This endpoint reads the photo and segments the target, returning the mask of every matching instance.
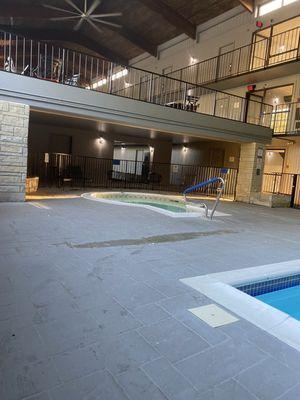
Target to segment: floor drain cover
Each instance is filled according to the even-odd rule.
[[[191,309],[189,309],[189,311],[212,327],[218,327],[222,326],[238,321],[238,318],[237,318],[220,307],[214,304],[209,304],[211,305],[207,305]]]

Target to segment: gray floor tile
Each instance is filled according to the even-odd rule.
[[[133,369],[133,370],[123,374],[119,375],[116,379],[117,381],[131,400],[168,400],[167,398],[151,380],[147,377],[143,371],[137,369]]]
[[[206,400],[257,400],[257,397],[250,393],[245,389],[237,382],[234,380],[230,380],[225,382],[202,394],[202,398]]]
[[[294,386],[300,381],[300,375],[272,358],[267,359],[243,372],[236,377],[236,380],[262,400],[273,400],[275,399]]]
[[[1,364],[0,374],[3,376],[3,391],[5,395],[4,400],[20,400],[31,395],[47,390],[61,383],[57,373],[50,359],[46,359],[33,363],[15,362],[15,359],[7,358]]]
[[[120,335],[105,345],[106,362],[106,368],[114,374],[124,373],[145,363],[155,359],[159,356],[152,346],[147,343],[142,336],[135,332],[131,332]]]
[[[194,331],[198,334],[207,342],[212,346],[219,344],[223,342],[229,338],[219,329],[213,328],[194,315],[189,311],[181,315],[180,321],[189,328]]]
[[[185,293],[181,295],[164,300],[160,301],[159,305],[169,313],[173,315],[179,319],[185,318],[189,313],[188,309],[198,307],[202,305],[210,304],[211,301],[199,293]]]
[[[89,314],[93,316],[98,322],[101,330],[101,334],[105,334],[110,336],[115,335],[138,328],[143,325],[127,310],[112,299],[106,302],[99,305],[95,306],[89,310]]]
[[[286,392],[281,396],[277,399],[275,400],[296,400],[300,399],[300,384],[298,384],[291,389]]]
[[[141,321],[143,325],[150,325],[170,317],[170,314],[169,314],[158,305],[156,304],[151,304],[149,305],[143,306],[136,309],[135,309],[133,313],[136,318],[140,321]]]
[[[173,318],[169,318],[152,325],[140,329],[139,332],[145,337],[147,341],[155,347],[159,353],[167,358],[172,362],[176,362],[199,352],[210,346],[202,338]]]
[[[83,348],[71,350],[67,352],[56,355],[52,357],[55,367],[61,380],[64,382],[82,377],[90,374],[96,371],[101,370],[105,368],[105,355],[104,351],[99,344],[93,344]]]
[[[100,340],[101,336],[101,330],[98,325],[97,321],[88,316],[81,313],[75,313],[71,315],[68,315],[62,320],[36,325],[36,328],[41,336],[48,350],[48,354],[55,354],[70,350],[75,347],[84,346]]]
[[[51,400],[48,394],[49,393],[44,392],[33,396],[27,397],[21,400]]]
[[[243,341],[235,342],[233,340],[229,340],[214,347],[214,348],[205,350],[199,354],[179,362],[176,365],[180,372],[185,376],[201,391],[206,391],[212,388],[217,384],[234,376],[244,369],[268,357],[255,346]]]
[[[62,385],[50,391],[51,399],[54,400],[102,400],[128,400],[128,398],[123,391],[107,371],[100,371],[95,373],[68,383]]]
[[[192,386],[167,360],[163,359],[159,359],[152,362],[145,364],[142,368],[151,379],[167,397],[171,400],[176,400],[181,398],[181,400],[188,399],[197,398],[199,394]]]
[[[129,280],[124,284],[115,286],[110,289],[113,296],[117,299],[120,304],[129,309],[132,310],[140,306],[148,304],[157,302],[166,297],[163,294],[156,290],[140,282],[136,282]]]

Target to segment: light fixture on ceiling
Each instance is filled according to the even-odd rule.
[[[186,152],[187,152],[187,146],[185,145],[183,145],[183,151]]]
[[[49,9],[57,11],[66,14],[65,16],[53,17],[48,20],[53,21],[66,21],[77,22],[73,28],[76,32],[79,30],[84,22],[87,22],[93,29],[102,34],[103,30],[97,25],[100,24],[111,26],[117,28],[121,28],[122,26],[118,24],[105,20],[105,18],[122,16],[122,12],[108,13],[94,13],[98,6],[101,4],[102,0],[94,0],[92,4],[89,6],[89,0],[83,0],[83,4],[82,9],[77,6],[72,0],[64,0],[64,2],[72,8],[72,10],[58,7],[46,4],[43,4],[43,6]]]
[[[104,139],[101,135],[99,138],[99,142],[101,145],[104,141]]]
[[[125,148],[125,144],[122,144],[121,146],[121,150],[125,150],[126,146]]]
[[[154,147],[153,146],[149,146],[150,152],[153,153],[154,151]]]

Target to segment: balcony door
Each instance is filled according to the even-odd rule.
[[[250,70],[254,70],[263,68],[266,66],[268,58],[269,44],[269,39],[271,35],[271,28],[266,28],[268,29],[265,29],[255,33],[253,37],[252,52]]]
[[[219,48],[219,54],[217,66],[217,80],[219,79],[223,79],[227,77],[230,77],[233,73],[232,69],[233,65],[234,49],[234,43],[231,43],[226,45]]]
[[[246,93],[246,97],[248,101],[247,103],[246,120],[247,123],[258,124],[261,122],[262,115],[263,95],[250,93]]]

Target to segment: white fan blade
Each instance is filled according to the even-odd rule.
[[[87,22],[98,32],[102,35],[103,34],[103,30],[97,26],[94,22],[89,19],[87,19]]]
[[[77,16],[63,17],[56,17],[50,18],[48,19],[52,21],[56,21],[71,20],[81,18],[80,16],[76,15]]]
[[[78,31],[81,27],[84,21],[84,20],[82,17],[74,27],[73,29],[76,31]]]
[[[81,14],[83,13],[83,11],[79,9],[76,5],[77,4],[74,4],[72,0],[63,0],[72,7]]]
[[[96,8],[100,5],[101,1],[102,0],[94,0],[94,1],[88,10],[87,9],[86,15],[89,16],[91,15]]]
[[[87,0],[84,0],[84,12],[86,15],[87,11]]]
[[[49,5],[43,4],[43,7],[48,8],[53,10],[58,11],[64,12],[70,14],[77,15],[77,13],[61,8]]]
[[[111,26],[118,28],[122,28],[122,25],[117,24],[106,21],[105,21],[99,19],[93,18],[93,21],[96,22]]]
[[[91,18],[100,18],[113,17],[122,16],[122,13],[108,13],[104,14],[94,14],[89,17]]]

